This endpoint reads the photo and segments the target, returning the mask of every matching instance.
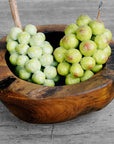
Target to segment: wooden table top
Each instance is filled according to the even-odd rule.
[[[13,116],[2,103],[0,100],[0,144],[101,144],[114,144],[114,99],[112,102],[102,109],[102,110],[87,114],[67,122],[54,124],[30,124],[22,121]],[[19,11],[21,22],[23,27],[28,24],[40,25],[55,24],[66,24],[75,23],[77,17],[81,14],[88,14],[91,18],[95,19],[97,14],[99,0],[59,0],[42,0],[44,1],[38,0],[18,0],[17,3]],[[6,35],[7,35],[9,31],[14,25],[10,10],[8,0],[0,0],[0,39]],[[109,0],[111,1],[103,0],[103,6],[101,16],[102,21],[106,24],[104,25],[111,30],[114,35],[114,13],[113,14],[114,6],[114,0]]]

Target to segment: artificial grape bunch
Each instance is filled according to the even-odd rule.
[[[100,71],[103,67],[103,65],[107,62],[108,58],[111,54],[111,48],[109,44],[112,38],[112,34],[110,30],[105,28],[104,24],[102,21],[96,20],[91,20],[90,16],[85,15],[81,15],[76,19],[76,24],[74,23],[71,24],[66,27],[64,31],[65,34],[60,41],[60,46],[55,49],[54,52],[54,56],[56,61],[58,62],[57,69],[58,74],[64,77],[65,78],[64,83],[67,85],[71,84],[75,84],[86,80],[90,78],[96,73]]]
[[[45,34],[41,32],[37,32],[37,30],[35,26],[30,24],[31,25],[27,25],[24,30],[21,29],[17,27],[13,27],[10,31],[9,34],[6,39],[7,45],[7,49],[10,55],[9,59],[10,63],[14,66],[15,70],[15,74],[20,78],[27,81],[47,86],[55,86],[55,82],[59,79],[59,77],[57,73],[56,67],[55,67],[57,63],[54,60],[54,58],[52,54],[53,52],[53,48],[51,44],[47,41],[46,40]]]

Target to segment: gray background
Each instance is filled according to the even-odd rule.
[[[30,124],[22,121],[13,116],[0,101],[0,144],[114,144],[114,99],[109,105],[102,109],[102,110],[85,115],[73,120],[67,122],[55,124]],[[40,25],[53,24],[66,24],[75,23],[77,17],[81,14],[87,14],[93,19],[95,19],[97,15],[99,0],[17,0],[17,3],[21,21],[23,27],[28,24]],[[9,30],[14,26],[14,22],[13,22],[10,10],[8,0],[0,0],[0,38],[1,38],[8,34]],[[111,30],[113,35],[114,40],[114,0],[103,0],[103,7],[100,19],[105,23],[105,26]]]

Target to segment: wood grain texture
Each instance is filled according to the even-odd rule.
[[[39,144],[62,144],[60,143],[67,144],[100,144],[98,143],[105,144],[113,144],[114,142],[114,100],[110,104],[101,110],[96,112],[85,115],[73,120],[62,123],[54,124],[29,124],[18,119],[11,114],[0,101],[0,143],[2,144],[6,144],[6,143],[10,144],[14,143],[15,144],[32,144],[30,143]],[[36,25],[51,24],[68,24],[74,22],[77,17],[82,13],[86,13],[92,17],[96,17],[99,0],[60,0],[23,0],[17,0],[18,7],[21,20],[23,27],[28,23],[32,23]],[[8,1],[6,0],[0,0],[0,38],[4,37],[14,25],[11,14]],[[114,6],[114,0],[106,1],[108,0],[103,0],[104,5],[102,10],[101,17],[105,24],[112,32],[114,37],[114,24],[113,26],[114,18],[114,12],[113,14]],[[112,65],[109,66],[112,67]]]

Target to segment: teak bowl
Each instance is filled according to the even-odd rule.
[[[113,99],[114,95],[114,43],[112,42],[111,41],[112,54],[108,60],[106,64],[103,69],[88,80],[85,81],[78,84],[68,85],[62,85],[53,87],[49,87],[35,84],[22,80],[15,76],[13,72],[9,68],[10,66],[7,61],[8,57],[6,50],[5,36],[4,38],[0,40],[0,98],[1,100],[5,105],[14,115],[23,120],[32,123],[53,123],[65,121],[75,118],[80,115],[88,113],[94,111],[99,110],[105,106]],[[66,26],[67,25],[47,25],[45,26],[37,26],[38,31],[45,32],[52,32],[53,34],[48,37],[52,44],[56,44],[55,47],[56,47],[62,35],[61,34]]]

